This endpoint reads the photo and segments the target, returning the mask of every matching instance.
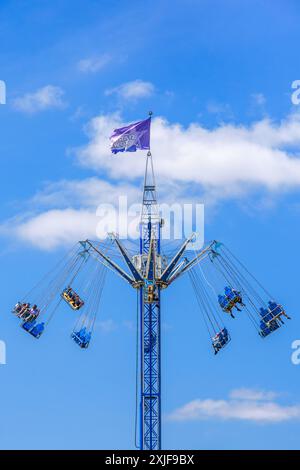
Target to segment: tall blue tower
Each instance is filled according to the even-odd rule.
[[[139,266],[144,279],[144,285],[139,288],[140,328],[140,375],[141,379],[140,388],[140,449],[161,449],[161,361],[160,357],[161,341],[160,289],[156,281],[161,269],[160,241],[162,221],[159,216],[156,193],[156,189],[151,151],[147,155],[143,197],[143,201],[140,225],[140,255]]]

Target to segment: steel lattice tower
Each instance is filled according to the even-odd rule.
[[[143,286],[139,288],[140,328],[140,369],[141,373],[140,396],[140,449],[160,449],[161,445],[161,362],[160,358],[161,334],[160,297],[160,286],[156,284],[156,277],[157,261],[160,256],[160,246],[161,222],[158,209],[151,151],[147,155],[143,197],[143,202],[140,226],[140,252],[145,282]]]

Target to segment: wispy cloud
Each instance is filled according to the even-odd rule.
[[[249,421],[249,422],[270,424],[275,423],[292,420],[300,420],[300,405],[284,405],[275,401],[276,393],[246,389],[240,389],[234,390],[230,393],[229,399],[222,400],[206,399],[203,400],[199,399],[194,400],[179,408],[170,414],[168,419],[175,421],[185,421],[209,419]]]
[[[17,98],[13,101],[13,105],[16,110],[29,114],[33,114],[50,109],[62,109],[66,107],[66,103],[63,99],[64,91],[60,87],[51,85],[47,85],[31,93],[27,93],[22,96]]]
[[[254,389],[245,388],[241,388],[239,389],[235,389],[230,392],[230,398],[233,399],[238,400],[245,400],[264,401],[268,401],[273,400],[279,396],[279,394],[275,392],[271,391],[258,390]]]
[[[119,195],[127,195],[129,205],[139,199],[139,189],[129,183],[112,183],[96,177],[92,177],[80,180],[62,180],[52,183],[48,183],[29,200],[27,204],[31,209],[57,208],[69,208],[70,206],[78,208],[91,208],[95,211],[98,204],[102,203],[113,204],[117,204]]]
[[[260,106],[264,106],[266,103],[266,98],[263,93],[253,93],[251,96],[252,101],[255,105]]]
[[[4,236],[8,235],[11,230],[13,231],[15,240],[33,245],[38,248],[45,250],[51,250],[61,246],[67,246],[81,239],[91,238],[95,238],[96,234],[96,229],[98,221],[94,210],[86,209],[79,209],[67,208],[65,209],[59,209],[47,210],[35,215],[31,213],[22,216],[18,216],[7,221],[0,226],[0,233]]]
[[[289,190],[300,190],[300,159],[295,156],[300,152],[300,114],[292,114],[279,123],[266,119],[259,120],[248,126],[223,124],[211,129],[206,128],[198,123],[192,123],[186,127],[179,124],[172,124],[162,118],[154,118],[152,124],[151,137],[156,169],[159,176],[166,180],[180,183],[193,184],[207,195],[220,199],[231,197],[239,197],[260,189],[268,193],[282,193]],[[110,153],[108,139],[112,129],[127,124],[117,115],[102,115],[91,120],[87,129],[89,140],[86,146],[77,149],[76,153],[81,164],[96,170],[106,171],[113,178],[133,179],[142,176],[144,171],[144,162],[137,153],[129,158],[119,158],[117,166],[114,159],[109,158]]]
[[[0,226],[0,235],[5,236],[13,233],[16,240],[33,245],[44,250],[51,250],[63,245],[68,245],[81,239],[90,238],[97,238],[100,220],[104,230],[109,231],[110,224],[114,221],[112,213],[100,219],[96,211],[98,205],[102,203],[111,204],[117,208],[119,195],[127,195],[128,204],[138,201],[139,189],[129,184],[112,184],[96,178],[91,178],[80,181],[62,181],[48,185],[27,202],[24,207],[25,211],[20,215],[3,222]],[[120,221],[126,214],[120,216]]]
[[[104,55],[94,57],[90,57],[82,59],[77,63],[77,67],[80,72],[87,73],[94,73],[104,68],[107,64],[111,62],[112,58],[109,54],[102,54]]]
[[[207,105],[206,108],[209,113],[214,114],[221,116],[225,116],[228,118],[232,118],[233,116],[233,114],[231,108],[229,104],[219,103],[214,101],[210,101]]]
[[[118,326],[116,322],[112,319],[106,319],[108,320],[97,321],[96,326],[97,327],[103,332],[105,333],[109,333],[116,330]]]
[[[123,99],[128,100],[135,100],[149,97],[154,94],[155,89],[154,85],[150,82],[139,80],[135,80],[120,85],[116,87],[106,90],[105,93],[107,95],[111,95],[115,94]]]

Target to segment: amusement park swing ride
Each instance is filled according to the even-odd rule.
[[[138,293],[139,317],[137,328],[139,333],[139,450],[161,450],[161,300],[164,290],[185,274],[189,276],[214,354],[220,353],[231,341],[230,333],[224,323],[224,317],[238,317],[243,311],[263,339],[282,327],[285,318],[290,319],[283,308],[223,243],[213,240],[199,250],[188,250],[197,235],[191,234],[178,249],[168,251],[162,237],[163,222],[157,200],[152,154],[150,150],[150,115],[149,119],[115,130],[112,139],[112,152],[147,150],[141,215],[139,224],[140,234],[138,247],[131,242],[126,243],[115,234],[109,234],[105,240],[80,240],[42,281],[14,306],[13,313],[20,319],[22,329],[36,339],[41,337],[62,302],[66,302],[78,314],[71,337],[80,348],[87,349],[91,340],[108,269],[117,274]]]

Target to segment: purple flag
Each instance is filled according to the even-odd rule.
[[[111,144],[111,150],[114,154],[125,151],[130,152],[135,152],[137,149],[146,150],[150,149],[150,128],[151,118],[141,121],[119,129],[115,129],[111,137],[110,136]]]

